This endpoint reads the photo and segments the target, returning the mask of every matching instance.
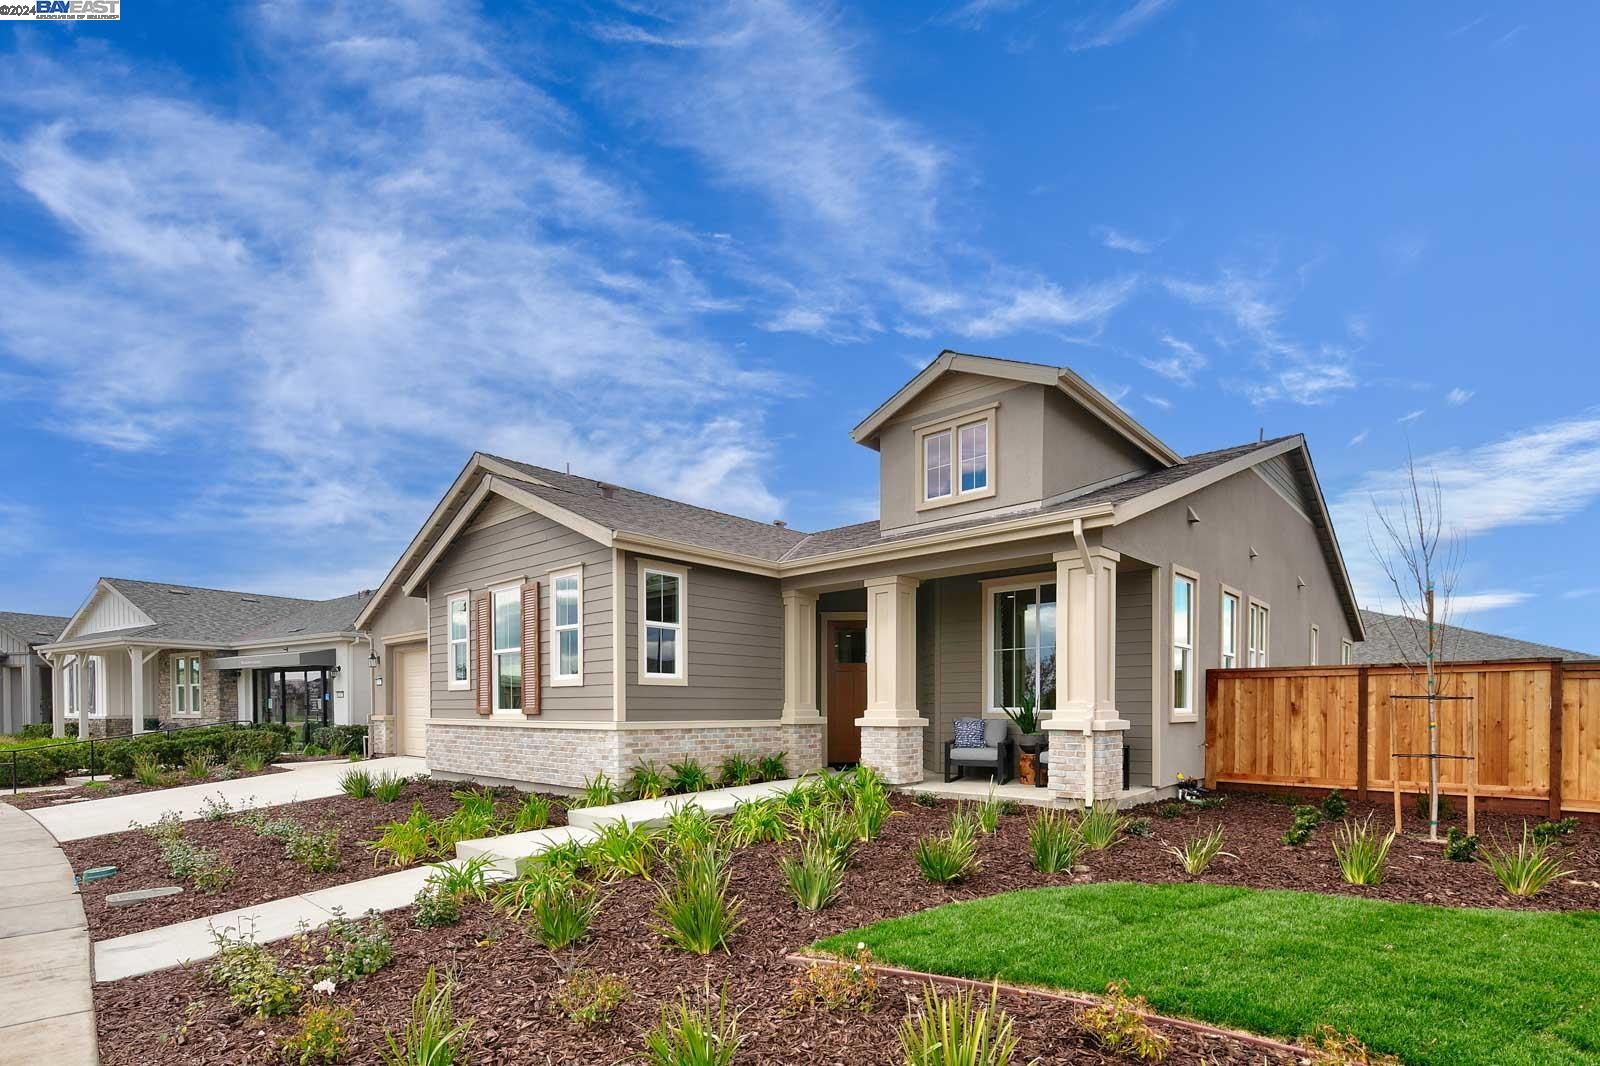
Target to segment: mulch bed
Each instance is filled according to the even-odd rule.
[[[104,899],[111,893],[178,884],[162,862],[157,842],[141,829],[68,842],[61,845],[76,872],[104,864],[118,867],[115,877],[82,886],[81,894],[92,940],[101,940],[258,904],[390,872],[392,867],[374,867],[372,852],[363,843],[377,838],[386,824],[406,818],[417,801],[434,817],[443,817],[457,809],[450,793],[462,784],[415,779],[408,783],[401,798],[392,803],[338,796],[262,808],[271,817],[291,816],[314,830],[338,828],[339,866],[332,871],[313,873],[287,857],[278,841],[258,836],[253,829],[230,818],[219,821],[196,820],[185,823],[185,838],[195,845],[213,850],[235,870],[225,890],[205,896],[186,883],[182,894],[111,908]],[[522,798],[514,789],[496,790],[502,812],[509,814]],[[564,824],[564,809],[552,802],[551,824]]]
[[[456,975],[456,1016],[475,1018],[469,1048],[472,1063],[611,1063],[639,1060],[645,1032],[682,996],[726,989],[729,1004],[740,1009],[741,1062],[868,1064],[899,1060],[897,1029],[921,994],[914,981],[885,980],[872,1011],[817,1014],[791,1007],[788,994],[798,969],[785,957],[823,937],[887,917],[1020,888],[1109,880],[1187,881],[1163,847],[1222,821],[1234,859],[1220,859],[1203,881],[1267,888],[1287,888],[1444,904],[1560,909],[1600,907],[1600,828],[1582,825],[1560,849],[1577,876],[1529,902],[1512,902],[1481,866],[1447,863],[1436,846],[1408,838],[1395,844],[1389,879],[1375,890],[1345,887],[1332,862],[1331,827],[1323,826],[1303,848],[1287,849],[1277,840],[1292,819],[1288,807],[1257,797],[1236,796],[1220,811],[1189,810],[1170,820],[1145,807],[1153,834],[1089,856],[1077,875],[1045,876],[1031,869],[1025,816],[1007,817],[983,846],[984,867],[967,882],[946,890],[923,882],[910,855],[915,839],[946,826],[949,807],[925,808],[895,797],[898,812],[879,839],[857,851],[840,902],[818,915],[797,911],[785,894],[776,859],[786,846],[763,845],[742,850],[734,859],[733,887],[746,923],[725,953],[702,959],[667,947],[654,933],[655,886],[636,880],[611,886],[586,948],[558,960],[486,906],[473,906],[459,926],[429,931],[411,927],[409,910],[388,915],[397,958],[391,967],[335,994],[333,1001],[353,1009],[351,1062],[377,1063],[385,1031],[398,1031],[407,1020],[410,1000],[429,965]],[[262,1021],[240,1015],[204,977],[202,965],[96,986],[95,1004],[105,1064],[276,1062],[274,1042],[294,1029],[292,1020]],[[1130,1063],[1136,1060],[1102,1052],[1066,1003],[1002,995],[1022,1041],[1018,1060],[1051,1063]],[[576,964],[624,976],[631,995],[608,1022],[588,1029],[568,1020],[551,1001],[567,968]],[[1173,1063],[1255,1063],[1292,1061],[1244,1042],[1168,1026]],[[1501,837],[1521,829],[1521,819],[1485,814],[1478,828]]]
[[[36,809],[63,805],[67,803],[89,801],[211,783],[219,783],[224,780],[240,780],[288,772],[284,765],[269,765],[259,772],[234,771],[228,778],[211,777],[196,780],[179,771],[170,771],[170,781],[162,785],[145,786],[130,778],[107,777],[102,773],[98,780],[106,787],[88,787],[84,785],[52,788],[47,791],[24,792],[13,795],[0,791],[0,801],[22,809]],[[308,757],[286,754],[277,759],[276,764],[291,764],[332,761],[347,762],[346,756]]]

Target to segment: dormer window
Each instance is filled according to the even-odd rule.
[[[920,457],[918,509],[922,509],[986,497],[994,494],[991,461],[995,404],[983,409],[919,427],[916,433]]]

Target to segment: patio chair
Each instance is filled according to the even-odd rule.
[[[950,782],[961,778],[967,768],[987,768],[991,770],[995,784],[1004,785],[1008,779],[1008,772],[1012,763],[1014,742],[1009,738],[1006,719],[958,719],[956,725],[957,736],[966,728],[961,723],[982,722],[982,746],[958,746],[955,738],[945,741],[945,781]]]

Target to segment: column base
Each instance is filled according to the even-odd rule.
[[[925,719],[879,720],[857,719],[861,738],[861,763],[878,772],[887,783],[894,785],[910,784],[920,782],[924,776],[923,734],[926,723]]]
[[[1119,729],[1097,729],[1088,733],[1077,731],[1052,731],[1050,742],[1049,787],[1057,800],[1075,803],[1114,801],[1121,792],[1123,731]]]

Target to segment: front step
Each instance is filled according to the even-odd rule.
[[[539,855],[553,848],[569,842],[587,845],[598,837],[594,830],[581,826],[564,826],[488,838],[461,841],[456,844],[456,859],[462,860],[482,855],[491,857],[493,871],[501,877],[510,878],[517,876],[517,865],[520,860]]]

